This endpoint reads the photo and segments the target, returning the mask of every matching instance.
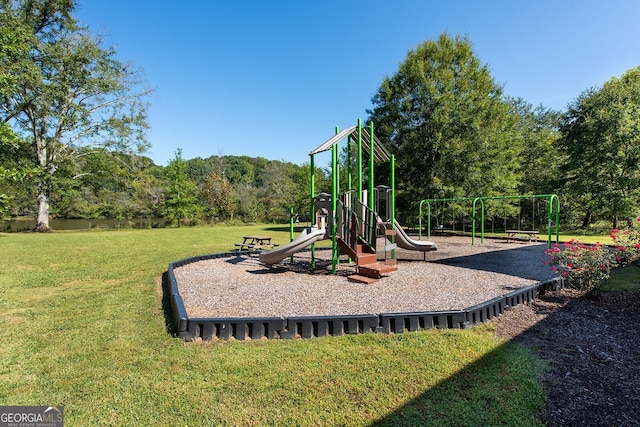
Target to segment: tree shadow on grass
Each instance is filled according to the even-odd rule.
[[[640,425],[640,366],[637,362],[640,355],[640,344],[636,338],[640,325],[640,292],[607,293],[602,300],[594,301],[576,297],[565,290],[546,293],[526,306],[517,306],[494,321],[497,333],[509,328],[517,330],[504,344],[371,425],[378,426],[437,425],[532,425],[571,426],[575,425],[622,426]],[[541,401],[541,382],[546,392],[546,406]]]
[[[534,418],[544,404],[544,393],[538,380],[534,357],[522,347],[507,342],[450,377],[440,382],[392,413],[374,422],[372,426],[479,426],[516,425],[523,426],[543,425]]]

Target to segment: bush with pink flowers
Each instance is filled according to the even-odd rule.
[[[600,285],[609,277],[610,271],[615,261],[613,254],[608,248],[599,243],[595,245],[586,245],[576,240],[564,243],[562,248],[557,244],[546,251],[549,258],[545,263],[550,265],[552,270],[560,275],[565,279],[567,286],[589,293],[598,290]]]
[[[633,226],[623,231],[613,229],[610,235],[615,244],[613,249],[598,243],[591,245],[587,245],[575,240],[565,243],[561,246],[556,244],[545,252],[549,258],[545,263],[551,266],[552,271],[556,272],[564,278],[568,286],[589,293],[598,292],[609,277],[612,268],[626,265],[640,258],[640,216]]]
[[[610,235],[614,242],[616,254],[615,259],[619,265],[625,265],[634,261],[640,258],[640,217],[638,217],[634,224],[629,228],[625,230],[613,229]]]

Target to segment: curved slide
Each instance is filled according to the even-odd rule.
[[[411,239],[397,221],[395,221],[394,228],[396,231],[396,243],[398,247],[408,250],[425,252],[430,251],[437,250],[437,245],[433,242],[429,241],[417,240]]]
[[[325,233],[325,229],[320,229],[315,226],[306,229],[295,239],[289,243],[281,246],[279,248],[268,251],[261,252],[259,256],[259,261],[265,264],[271,265],[276,263],[291,255],[300,251],[319,240],[324,240]]]

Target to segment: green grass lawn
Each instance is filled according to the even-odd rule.
[[[170,262],[197,255],[228,251],[246,234],[268,234],[280,245],[290,239],[286,226],[217,226],[197,228],[139,230],[58,232],[47,234],[0,234],[0,405],[64,405],[66,425],[172,425],[281,425],[285,426],[328,425],[541,425],[533,416],[545,403],[539,376],[542,369],[532,354],[516,344],[500,341],[486,328],[414,332],[396,335],[372,334],[303,340],[218,341],[187,344],[167,333],[159,280]]]
[[[602,289],[609,291],[636,291],[640,290],[640,261],[636,261],[622,268],[616,268],[612,270],[609,278]]]

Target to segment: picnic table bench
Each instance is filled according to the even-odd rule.
[[[444,225],[440,224],[433,227],[432,231],[435,233],[439,233],[439,234],[444,236],[445,234],[445,232]]]
[[[244,239],[242,243],[235,243],[235,246],[241,251],[243,250],[254,249],[273,248],[279,245],[271,242],[271,237],[267,236],[243,236]]]
[[[520,236],[527,238],[529,242],[533,241],[537,242],[538,238],[539,230],[506,230],[507,238],[507,242],[518,240]]]

